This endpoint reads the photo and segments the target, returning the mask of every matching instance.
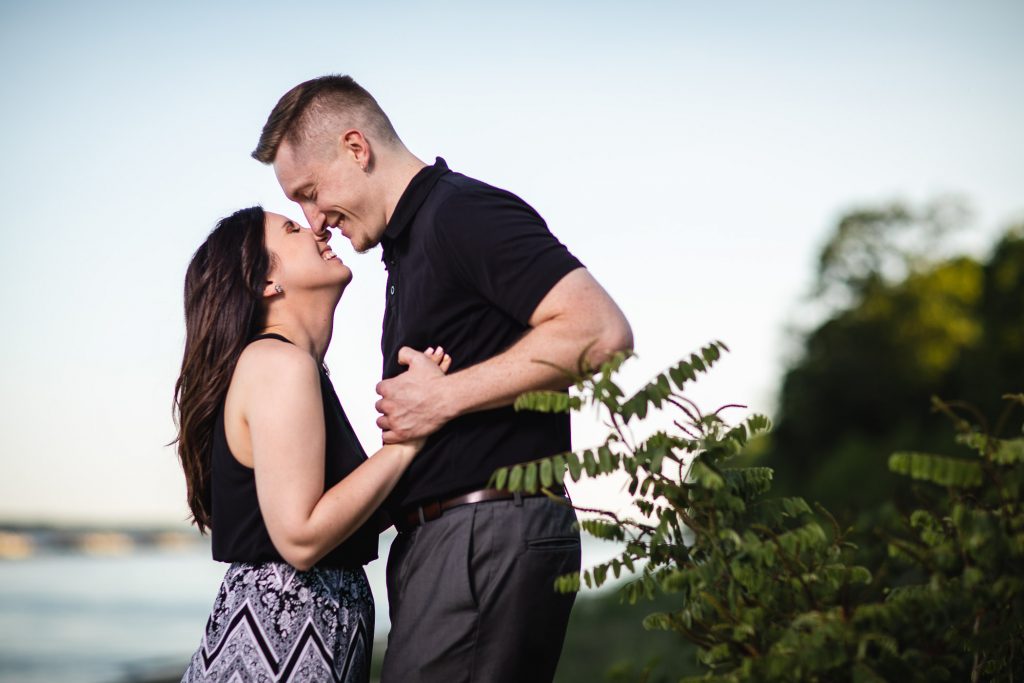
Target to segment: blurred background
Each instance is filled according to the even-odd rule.
[[[411,151],[427,162],[442,155],[453,169],[515,192],[533,205],[625,310],[634,328],[638,357],[626,366],[622,384],[632,389],[710,339],[723,339],[733,351],[691,396],[704,406],[738,403],[773,416],[778,428],[746,456],[776,468],[777,491],[795,491],[863,525],[892,513],[908,495],[884,469],[892,449],[949,443],[949,427],[929,412],[929,396],[964,399],[990,411],[1004,392],[1024,390],[1024,42],[1024,6],[1014,2],[707,3],[687,2],[351,3],[43,2],[0,4],[3,121],[0,125],[3,277],[0,406],[0,682],[175,680],[198,643],[224,567],[209,559],[209,546],[187,526],[183,479],[172,447],[171,396],[183,345],[182,284],[187,261],[218,218],[249,204],[301,218],[281,194],[271,170],[248,158],[273,103],[296,83],[326,73],[350,73],[377,98]],[[356,275],[342,302],[327,360],[336,388],[367,451],[380,443],[374,423],[385,274],[376,251],[361,256],[336,246]],[[651,660],[681,672],[690,662],[668,634],[641,634],[636,624],[651,606],[619,607],[613,590],[580,595],[559,675],[563,682],[628,678],[636,662]],[[621,480],[576,486],[577,503],[614,509],[622,505]],[[377,600],[379,638],[387,633],[382,559],[367,567]],[[604,436],[598,419],[574,416],[574,443],[581,447]],[[609,557],[615,550],[587,540],[585,564]]]

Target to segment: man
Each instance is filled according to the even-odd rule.
[[[429,166],[408,151],[374,98],[348,76],[326,76],[300,84],[284,95],[270,114],[253,157],[273,166],[284,193],[299,205],[316,234],[337,227],[359,253],[381,244],[388,280],[382,342],[384,369],[377,406],[385,444],[431,435],[426,445],[386,504],[399,530],[387,566],[391,629],[382,675],[384,683],[463,681],[533,683],[553,679],[574,597],[553,592],[555,577],[579,569],[580,549],[573,508],[542,495],[525,497],[485,488],[493,470],[570,449],[568,416],[513,411],[512,401],[527,390],[567,388],[566,377],[551,365],[574,368],[583,351],[594,366],[632,344],[632,332],[621,310],[574,256],[550,234],[541,216],[515,195],[449,170],[442,158]],[[410,350],[440,344],[455,362],[446,376]]]

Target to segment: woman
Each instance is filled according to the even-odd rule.
[[[179,430],[177,441],[193,520],[202,533],[210,529],[214,559],[230,563],[199,646],[182,681],[226,681],[238,672],[241,680],[306,681],[368,681],[373,632],[373,601],[362,565],[376,557],[378,525],[371,517],[419,450],[423,442],[387,445],[368,460],[338,401],[322,363],[332,335],[334,310],[353,274],[321,239],[284,217],[253,206],[220,221],[190,262],[185,283],[186,339],[182,369],[174,390]],[[426,351],[444,373],[452,361],[440,348]]]

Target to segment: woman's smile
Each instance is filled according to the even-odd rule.
[[[329,231],[325,230],[323,238],[315,238],[317,241],[317,247],[320,253],[321,258],[325,261],[336,260],[340,263],[341,259],[335,254],[329,244],[332,235]]]
[[[340,259],[333,251],[328,245],[321,253],[321,256],[324,261],[334,260],[338,260],[340,263]]]

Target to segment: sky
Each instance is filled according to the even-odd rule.
[[[377,98],[411,151],[428,163],[442,155],[453,169],[514,192],[533,205],[625,310],[635,333],[637,355],[622,376],[631,389],[710,339],[723,339],[733,351],[692,394],[702,404],[741,403],[770,414],[781,375],[796,347],[791,328],[804,312],[817,252],[845,209],[897,199],[918,203],[948,192],[967,196],[977,213],[963,246],[981,254],[1007,224],[1024,217],[1024,41],[1024,6],[1017,2],[559,2],[475,3],[43,2],[0,4],[0,95],[2,102],[0,189],[3,276],[0,405],[0,520],[179,525],[185,518],[184,481],[172,446],[171,398],[183,346],[182,285],[188,259],[220,217],[249,204],[301,218],[277,187],[272,171],[249,158],[266,117],[281,94],[303,80],[327,73],[350,73]],[[358,256],[334,240],[355,276],[341,303],[327,360],[334,383],[365,448],[372,453],[379,443],[373,407],[381,363],[379,344],[385,276],[377,251]],[[574,417],[574,441],[582,446],[603,436],[599,422],[590,414]],[[613,499],[614,485],[580,490],[588,504]]]

